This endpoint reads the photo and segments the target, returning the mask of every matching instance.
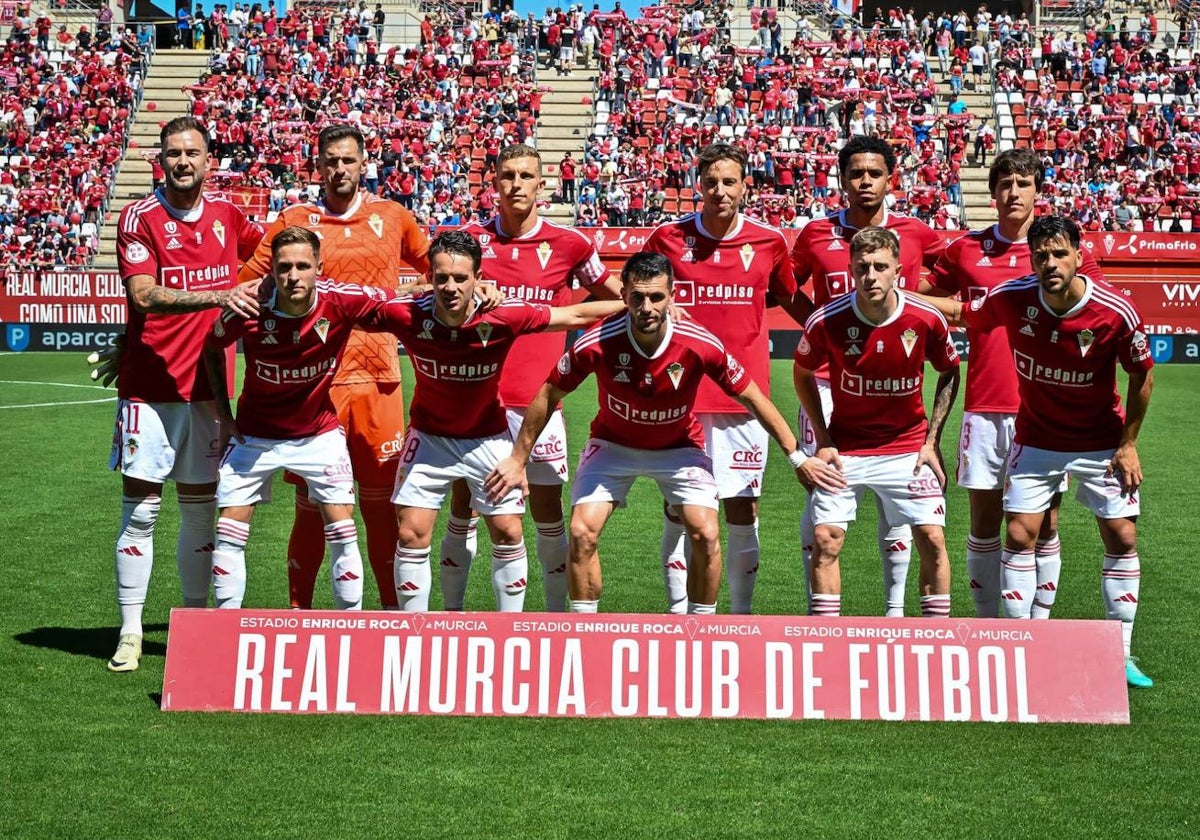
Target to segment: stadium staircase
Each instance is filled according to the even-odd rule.
[[[555,195],[559,192],[559,163],[568,150],[577,164],[576,180],[580,180],[586,138],[594,121],[593,95],[596,71],[575,66],[569,76],[556,76],[553,69],[539,69],[539,83],[547,89],[542,100],[536,135],[547,183],[546,194]],[[574,221],[574,205],[554,200],[541,214],[560,224],[571,225]]]
[[[148,158],[157,152],[161,124],[175,117],[189,113],[189,100],[181,88],[196,83],[208,64],[210,52],[201,50],[160,49],[155,54],[143,86],[143,97],[130,131],[130,141],[115,180],[113,193],[100,235],[100,245],[94,264],[99,268],[116,267],[116,250],[117,220],[122,209],[128,204],[145,196],[152,187],[152,168]]]

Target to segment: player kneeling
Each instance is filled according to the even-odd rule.
[[[884,228],[862,228],[851,240],[851,271],[857,290],[832,300],[812,314],[796,352],[794,373],[797,393],[814,430],[817,451],[801,468],[801,476],[815,487],[810,499],[816,529],[811,576],[812,614],[838,616],[841,609],[840,555],[848,522],[855,518],[858,499],[867,488],[880,498],[888,522],[910,524],[920,559],[921,614],[946,618],[950,611],[950,571],[944,536],[946,479],[938,443],[959,383],[959,361],[945,319],[935,309],[897,287],[900,249],[899,237]],[[925,359],[940,371],[931,418],[927,420],[922,395]],[[828,363],[833,407],[827,426],[813,371]]]
[[[554,406],[593,372],[597,374],[600,406],[580,458],[573,487],[568,560],[568,582],[572,612],[595,612],[602,587],[597,539],[615,508],[622,506],[635,479],[642,475],[655,479],[667,502],[679,512],[693,550],[687,584],[690,613],[714,613],[721,577],[717,487],[710,458],[705,454],[703,431],[694,413],[698,388],[705,375],[748,409],[783,448],[794,467],[802,461],[795,438],[784,420],[738,362],[711,333],[693,322],[673,322],[669,315],[673,291],[672,263],[662,255],[643,252],[630,257],[621,274],[625,309],[587,331],[562,358],[528,408],[511,453],[487,478],[486,489],[494,499],[523,484],[525,466]]]

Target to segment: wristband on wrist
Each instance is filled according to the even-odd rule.
[[[793,468],[797,468],[801,466],[807,457],[799,448],[790,453],[787,457],[790,464]]]

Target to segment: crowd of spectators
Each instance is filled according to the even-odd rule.
[[[98,229],[106,210],[116,169],[124,153],[131,113],[135,112],[146,68],[144,51],[133,32],[101,19],[93,29],[83,25],[74,35],[63,26],[55,27],[48,14],[34,15],[25,7],[17,9],[11,30],[0,50],[0,270],[88,265],[98,246]]]
[[[670,5],[643,9],[641,18],[598,15],[597,122],[586,148],[577,215],[579,224],[651,224],[693,211],[697,202],[694,159],[699,148],[718,139],[737,144],[747,153],[751,169],[745,212],[780,226],[797,226],[841,207],[834,162],[838,148],[852,135],[879,135],[895,146],[901,162],[894,184],[893,205],[942,228],[957,228],[961,198],[960,171],[965,159],[973,118],[956,99],[944,110],[938,100],[937,75],[950,78],[949,60],[939,69],[931,65],[939,38],[954,30],[949,15],[940,29],[933,15],[918,23],[910,14],[880,12],[868,26],[835,22],[827,40],[818,40],[813,24],[801,15],[788,41],[773,9],[750,9],[755,38],[749,46],[733,44],[728,27],[730,7],[722,5],[705,9]],[[966,60],[969,45],[955,47]]]
[[[1002,56],[997,63],[995,100],[1000,124],[1000,144],[1031,147],[1044,155],[1046,174],[1041,211],[1068,214],[1086,230],[1189,231],[1200,191],[1200,55],[1196,51],[1196,20],[1181,15],[1177,33],[1160,34],[1156,16],[1147,10],[1130,21],[1103,11],[1088,15],[1083,32],[1047,31],[1037,43]]]
[[[543,90],[535,81],[535,55],[492,25],[498,16],[489,15],[486,26],[468,13],[432,12],[424,17],[419,45],[404,47],[380,42],[365,2],[339,8],[310,4],[289,9],[277,25],[250,23],[212,57],[211,72],[191,87],[192,112],[209,124],[213,151],[220,159],[216,182],[262,189],[269,194],[269,212],[317,195],[316,150],[310,144],[321,128],[333,120],[358,123],[367,138],[366,188],[410,208],[425,225],[458,224],[490,216],[496,204],[489,176],[500,148],[511,143],[533,141]]]

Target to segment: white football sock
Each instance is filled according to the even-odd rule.
[[[525,545],[523,541],[514,545],[493,545],[491,566],[493,591],[498,612],[522,612],[527,585],[528,565]]]
[[[688,564],[687,553],[689,545],[683,525],[664,516],[663,521],[663,532],[660,550],[664,582],[669,614],[685,614],[687,609],[687,584]]]
[[[1056,535],[1049,540],[1037,542],[1035,550],[1036,578],[1036,592],[1030,616],[1036,619],[1048,619],[1056,597],[1062,564],[1060,539]]]
[[[1036,566],[1033,549],[1013,552],[1006,548],[1001,553],[1001,600],[1005,616],[1009,618],[1030,618],[1032,605],[1036,590]]]
[[[812,615],[816,616],[835,617],[840,616],[841,602],[841,594],[825,594],[815,593],[811,596],[812,600]]]
[[[352,518],[324,525],[324,536],[330,550],[332,591],[335,608],[342,610],[362,610],[364,566],[357,542],[356,524]]]
[[[216,546],[212,556],[212,581],[215,607],[226,609],[241,609],[246,589],[247,577],[245,550],[250,529],[249,524],[223,517],[218,519],[216,530]]]
[[[535,543],[538,560],[542,570],[542,579],[547,612],[566,612],[568,599],[566,566],[568,550],[568,542],[563,519],[553,523],[535,523],[537,534]]]
[[[153,532],[161,507],[161,496],[152,495],[141,498],[123,496],[121,529],[115,546],[115,573],[118,603],[122,622],[120,634],[142,634],[142,615],[153,565]]]
[[[975,605],[976,617],[983,618],[996,618],[999,610],[1001,571],[1001,541],[999,537],[984,539],[969,534],[967,541],[966,560],[970,591]]]
[[[877,527],[877,533],[882,569],[885,600],[886,616],[903,617],[905,600],[907,578],[911,555],[912,535],[909,525],[889,526],[880,511]]]
[[[211,581],[212,553],[215,546],[216,495],[192,495],[180,493],[178,497],[180,516],[180,525],[177,544],[177,565],[179,573],[184,607],[207,607]]]
[[[806,498],[800,521],[799,531],[804,577],[804,586],[806,598],[806,612],[810,615],[815,615],[812,589],[812,559],[815,541],[815,524],[813,520],[811,493]]]
[[[750,614],[752,610],[752,601],[760,559],[760,547],[757,520],[751,525],[727,525],[727,534],[726,570],[730,599],[730,609],[732,614]]]
[[[472,562],[477,550],[477,534],[478,516],[465,519],[450,515],[441,545],[441,557],[439,574],[445,609],[450,610],[462,610]]]
[[[431,586],[430,548],[413,549],[397,546],[394,558],[394,580],[400,610],[407,612],[426,612],[429,608],[429,598]]]
[[[688,601],[688,613],[700,615],[716,615],[716,604],[706,604]]]
[[[572,613],[591,614],[597,613],[598,609],[598,600],[571,600],[570,605],[570,610]]]
[[[1136,551],[1122,556],[1105,554],[1103,562],[1102,581],[1102,593],[1104,598],[1107,618],[1111,620],[1118,620],[1122,621],[1124,651],[1126,657],[1130,655],[1132,631],[1136,615],[1140,588],[1140,560]]]
[[[941,595],[924,595],[920,596],[920,606],[922,617],[941,618],[946,618],[950,617],[951,597],[949,594]]]

